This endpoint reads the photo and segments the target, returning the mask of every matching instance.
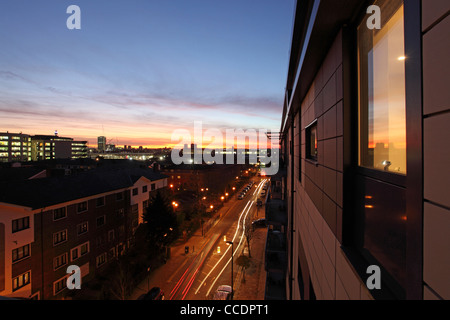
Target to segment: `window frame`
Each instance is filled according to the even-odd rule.
[[[16,233],[21,231],[26,230],[30,228],[30,217],[28,216],[20,218],[16,219],[15,219],[11,221],[12,229],[12,233]],[[21,223],[22,225],[20,226],[19,224]]]
[[[408,57],[405,64],[406,120],[407,153],[406,158],[407,173],[408,177],[397,174],[359,167],[358,155],[359,143],[358,136],[359,132],[357,124],[359,120],[355,107],[358,103],[358,87],[357,48],[356,44],[357,36],[356,29],[367,16],[365,10],[361,10],[347,25],[343,26],[343,87],[344,145],[343,156],[344,178],[344,203],[349,204],[344,208],[341,249],[364,282],[367,277],[366,269],[369,264],[359,254],[353,244],[353,221],[357,216],[356,210],[353,206],[358,200],[354,191],[355,179],[359,175],[392,184],[406,189],[406,197],[407,227],[406,240],[408,244],[406,251],[406,274],[408,279],[405,290],[407,299],[423,300],[423,248],[417,241],[423,237],[423,145],[422,134],[423,130],[422,93],[422,28],[421,23],[422,9],[420,0],[403,1],[404,9],[404,26],[405,56]],[[389,298],[376,290],[370,291],[375,299],[384,299]],[[375,1],[367,1],[368,6]]]
[[[68,264],[69,259],[68,254],[67,252],[66,252],[62,254],[54,257],[53,260],[53,270],[55,271],[59,269]],[[63,263],[57,264],[56,262],[58,258],[64,257],[65,255],[65,262]]]
[[[89,223],[88,221],[84,221],[78,224],[77,225],[77,236],[80,236],[85,234],[89,232]],[[78,227],[85,225],[86,225],[85,231],[80,233],[79,230],[81,229]]]
[[[30,284],[31,284],[31,270],[29,270],[17,276],[12,279],[12,291],[14,292]],[[15,282],[15,280],[25,276],[25,275],[29,275],[27,277],[27,281],[23,281],[21,285],[18,284],[16,287]]]
[[[68,233],[67,229],[64,229],[53,233],[52,238],[52,242],[54,247],[59,245],[68,241]],[[62,240],[58,242],[55,243],[55,236],[62,233],[64,233],[64,240]]]
[[[104,196],[96,198],[96,208],[98,208],[102,207],[106,205],[106,198],[107,197]],[[100,200],[100,205],[99,203]]]
[[[88,211],[89,207],[88,201],[83,201],[76,204],[77,215],[78,214],[80,214]],[[86,204],[85,207],[85,209],[80,211],[80,206],[84,204]]]
[[[23,246],[19,247],[18,247],[12,250],[12,264],[14,264],[21,261],[26,259],[30,257],[31,257],[31,247],[29,243]],[[27,254],[22,254],[21,258],[20,256],[19,258],[19,251],[16,252],[17,256],[15,260],[14,257],[14,253],[15,251],[26,247],[28,247],[27,252]],[[22,251],[23,253],[23,250]]]
[[[364,15],[355,22],[355,55],[355,80],[357,84],[355,87],[356,93],[356,97],[355,101],[357,108],[357,116],[355,117],[357,122],[357,138],[358,142],[356,147],[358,171],[366,175],[370,175],[374,178],[381,178],[385,181],[388,180],[395,184],[405,185],[407,170],[406,173],[400,172],[383,170],[375,168],[375,164],[372,166],[367,165],[367,162],[370,157],[368,145],[369,139],[369,106],[365,107],[361,105],[362,96],[370,96],[370,91],[366,92],[361,89],[361,83],[368,84],[369,79],[361,79],[361,62],[358,30],[361,26],[365,27],[366,15]],[[404,94],[405,102],[405,118],[407,106],[406,101],[407,99],[406,84],[407,77],[406,72],[406,62],[405,64],[404,70],[405,82],[405,90]],[[385,23],[389,22],[394,16],[400,7],[399,7],[393,11],[391,16],[389,16],[387,21],[382,21]],[[405,37],[406,33],[406,29],[404,25],[404,33],[403,37],[404,43],[404,53],[406,57],[406,41]],[[403,23],[405,24],[405,0],[397,0],[403,3]],[[380,0],[378,1],[371,1],[379,4],[380,1],[390,2],[386,0]],[[407,145],[406,147],[405,154],[407,168]],[[407,142],[406,134],[407,129],[405,124],[405,138]],[[398,175],[401,177],[392,177],[392,175]],[[373,65],[373,69],[376,69],[376,65]],[[370,69],[370,66],[363,67]],[[363,95],[360,92],[366,93]],[[382,32],[382,29],[378,31]],[[366,45],[364,42],[362,45]]]
[[[61,207],[59,208],[53,209],[53,221],[57,221],[62,219],[67,218],[67,207]],[[62,216],[55,218],[55,214],[60,210],[64,209],[62,210],[64,210],[64,216]]]
[[[317,164],[319,156],[318,145],[318,119],[314,119],[310,124],[306,126],[304,130],[305,132],[305,159],[313,162]],[[314,130],[315,132],[315,147],[316,153],[317,154],[313,155],[310,154],[311,150],[311,131]]]

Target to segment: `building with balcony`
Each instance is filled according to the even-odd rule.
[[[144,208],[151,195],[167,185],[167,177],[148,169],[134,168],[114,169],[96,169],[68,176],[59,176],[39,179],[15,180],[0,183],[0,296],[39,299],[62,299],[69,293],[65,283],[68,276],[66,270],[69,265],[78,265],[81,270],[82,282],[92,279],[96,274],[100,274],[105,267],[132,244],[133,235],[139,223],[140,208]]]
[[[449,107],[450,43],[450,3],[446,1],[395,0],[359,1],[306,0],[297,1],[281,128],[281,143],[286,172],[284,182],[287,217],[286,243],[287,263],[284,277],[287,299],[360,300],[365,299],[450,299],[450,244],[448,236],[450,229],[450,204],[448,194],[450,187],[450,152]],[[381,284],[380,289],[367,284],[373,275]],[[381,272],[375,275],[368,266],[377,266]]]

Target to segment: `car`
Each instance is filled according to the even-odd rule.
[[[257,206],[262,206],[262,201],[263,200],[259,199],[257,201]]]
[[[265,196],[266,195],[266,191],[264,189],[261,193],[261,196]]]
[[[138,299],[139,300],[164,300],[164,293],[161,288],[157,287],[153,287],[153,288],[149,290],[146,294],[141,295]]]
[[[259,219],[252,221],[252,226],[253,228],[262,227],[267,227],[267,222],[265,218],[260,218],[262,219]]]
[[[238,199],[241,200],[243,199],[245,195],[241,193],[241,194],[238,195]]]
[[[231,300],[232,296],[232,287],[228,285],[220,285],[217,289],[214,295],[213,300]]]

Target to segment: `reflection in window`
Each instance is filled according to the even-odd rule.
[[[390,1],[384,0],[374,2],[381,8],[382,16],[382,28],[371,30],[366,26],[366,21],[362,22],[358,29],[359,105],[359,143],[360,147],[359,162],[361,166],[398,173],[406,174],[406,131],[405,108],[405,62],[403,8],[402,1],[394,0]]]
[[[305,128],[306,146],[306,155],[305,153],[306,158],[315,161],[317,161],[318,151],[317,128],[317,120],[311,124],[307,127]]]

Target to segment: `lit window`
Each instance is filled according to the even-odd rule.
[[[26,245],[12,250],[12,261],[13,263],[28,257],[30,256],[30,245],[28,244]]]
[[[67,230],[64,230],[57,232],[53,234],[53,245],[57,245],[66,241],[67,241]]]
[[[29,284],[30,282],[30,271],[27,272],[13,279],[13,291],[15,291]]]

